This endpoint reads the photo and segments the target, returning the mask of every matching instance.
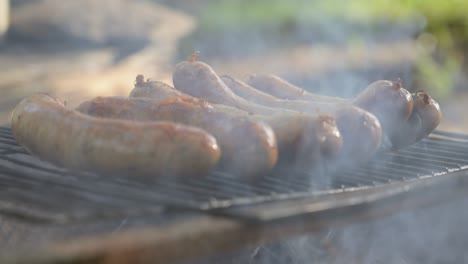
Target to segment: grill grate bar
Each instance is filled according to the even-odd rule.
[[[104,189],[102,193],[94,191],[92,192],[78,188],[71,188],[70,186],[59,184],[50,184],[23,180],[19,181],[13,182],[8,189],[8,195],[16,195],[16,197],[26,197],[34,203],[43,202],[50,209],[58,209],[62,210],[66,207],[70,206],[70,204],[65,204],[59,199],[62,197],[74,198],[69,200],[73,202],[75,207],[86,207],[90,203],[102,205],[109,208],[114,207],[123,207],[133,205],[135,205],[127,199],[123,199],[116,195],[110,196],[102,195],[106,193]],[[10,180],[11,178],[3,176],[5,174],[0,174],[2,180]],[[43,195],[44,191],[51,193],[47,195]]]
[[[25,159],[11,158],[7,156],[1,158],[3,161],[7,161],[23,167],[40,170],[40,171],[58,175],[62,174],[67,170],[51,168],[45,163],[40,164],[42,165],[37,165],[37,162],[34,163],[23,160]]]
[[[450,164],[456,164],[460,162],[464,163],[467,160],[465,159],[458,157],[458,155],[454,155],[449,158],[445,157],[444,156],[429,152],[425,152],[424,154],[415,152],[416,151],[407,151],[403,150],[399,153],[403,154],[407,154],[412,157],[424,160],[433,161],[446,162]]]
[[[428,138],[423,141],[421,147],[428,149],[433,146],[437,146],[441,144],[443,148],[448,149],[453,149],[458,151],[463,152],[464,149],[468,144],[467,142],[451,140],[442,138],[438,138],[434,137],[432,138]]]
[[[455,139],[463,140],[468,141],[468,135],[464,134],[457,133],[445,131],[444,131],[437,130],[432,132],[432,135],[436,135],[445,137]]]
[[[265,181],[261,181],[259,185],[270,190],[270,194],[283,193],[288,193],[292,191],[291,189],[285,187],[270,181],[264,180]]]
[[[434,170],[438,170],[443,169],[447,167],[457,167],[459,163],[454,161],[455,162],[445,161],[439,161],[434,159],[409,156],[399,156],[396,154],[391,153],[393,154],[388,154],[390,155],[394,158],[393,161],[396,164],[406,163],[415,164],[420,164],[420,165],[425,167],[426,168],[433,168]]]
[[[395,177],[395,174],[386,172],[384,171],[376,171],[371,175],[368,174],[369,170],[363,169],[359,175],[354,176],[354,178],[354,179],[359,180],[366,176],[367,175],[368,180],[364,183],[371,185],[376,183],[377,182],[383,183],[387,183],[391,177]],[[352,176],[347,176],[347,178],[353,178]]]
[[[448,157],[453,157],[453,161],[457,160],[462,163],[465,162],[468,157],[468,156],[465,152],[465,154],[461,154],[454,151],[440,150],[426,149],[428,150],[424,150],[424,154],[418,151],[410,150],[405,150],[405,152],[402,152],[408,155],[414,155],[431,157],[436,160],[439,160],[440,157],[445,157],[450,156]]]
[[[227,174],[220,172],[215,172],[212,177],[207,177],[206,182],[211,184],[206,187],[215,188],[219,188],[220,185],[223,188],[229,188],[229,190],[233,190],[238,193],[244,195],[251,195],[254,193],[266,194],[269,191],[254,185],[247,182],[240,181],[236,181],[232,177],[232,175]],[[204,182],[193,180],[189,183],[196,182],[199,184],[203,184]]]
[[[277,173],[277,177],[281,177],[281,178],[294,183],[303,188],[305,186],[314,189],[323,189],[324,186],[330,186],[330,175],[334,174],[331,172],[327,173],[318,171],[319,172],[312,172],[296,171],[292,172],[291,170],[286,168],[287,169],[279,169]],[[294,174],[294,177],[290,176]]]
[[[418,170],[416,169],[393,167],[399,163],[393,161],[388,163],[386,169],[367,169],[367,173],[373,173],[368,175],[380,175],[383,177],[394,180],[401,180],[405,178],[412,178],[417,177],[423,175],[432,175],[438,171],[446,171],[446,166],[437,166],[421,165],[422,169]]]
[[[357,172],[350,172],[339,178],[338,179],[339,183],[337,187],[343,185],[343,181],[349,183],[346,185],[350,185],[356,187],[372,185],[374,185],[374,182],[369,176],[365,177],[364,174]]]
[[[234,194],[226,193],[221,190],[217,189],[211,189],[207,190],[207,189],[186,184],[179,184],[175,182],[169,181],[159,183],[161,184],[157,190],[166,193],[170,195],[173,194],[177,194],[178,196],[182,196],[186,199],[193,199],[199,201],[210,199],[213,197],[219,197],[222,199],[230,199],[236,196]]]
[[[72,198],[76,192],[76,199],[71,200],[75,202],[84,201],[86,206],[91,202],[95,205],[97,204],[106,206],[106,208],[113,207],[123,207],[127,206],[138,207],[142,205],[155,205],[159,201],[186,203],[186,200],[180,198],[182,195],[175,196],[175,197],[167,195],[165,197],[161,195],[161,192],[149,192],[151,196],[140,195],[144,190],[136,188],[132,193],[129,187],[122,188],[117,185],[107,184],[103,184],[98,181],[93,183],[92,185],[87,182],[80,184],[81,181],[77,181],[66,183],[62,181],[47,180],[47,178],[31,178],[26,175],[17,175],[13,178],[9,176],[4,177],[3,182],[7,181],[12,183],[21,184],[20,192],[27,190],[31,193],[38,194],[38,198],[29,199],[34,202],[41,200],[41,197],[46,197],[46,203],[49,207],[57,201],[60,201],[60,197]],[[44,190],[47,190],[50,194],[46,196],[42,195]],[[62,207],[70,205],[62,203]],[[1,176],[6,176],[3,173]],[[50,195],[59,193],[57,195]]]
[[[0,143],[9,145],[13,145],[15,142],[14,138],[0,138]]]
[[[272,177],[267,177],[265,181],[262,182],[263,186],[281,186],[284,192],[292,192],[299,189],[303,188],[304,184],[300,184],[296,182],[290,181],[284,178],[284,179],[278,177],[270,176]],[[268,185],[265,184],[269,183],[268,184]]]
[[[399,169],[400,168],[402,172],[409,173],[413,173],[417,172],[426,174],[430,174],[433,170],[419,165],[409,164],[400,164],[395,162],[390,159],[388,160],[384,160],[376,161],[372,166],[367,169],[375,171],[379,170],[382,171],[392,170],[392,168],[398,167],[396,166],[397,164]],[[390,174],[388,175],[393,175],[393,177],[398,177],[398,175],[396,174]]]
[[[211,181],[211,179],[206,179],[206,181],[188,180],[187,183],[189,185],[194,186],[201,189],[218,189],[220,193],[221,192],[231,193],[233,197],[239,196],[252,195],[254,192],[247,186],[240,184],[233,184],[233,183],[229,181],[225,181],[225,185]]]

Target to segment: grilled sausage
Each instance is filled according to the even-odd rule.
[[[283,79],[278,76],[271,74],[253,74],[248,76],[245,82],[251,86],[265,93],[273,96],[277,98],[292,100],[322,101],[336,102],[336,100],[340,100],[340,98],[324,96],[310,93],[306,91],[302,88],[296,86]]]
[[[341,155],[344,144],[341,134],[337,126],[335,118],[329,115],[316,115],[314,116],[300,113],[291,115],[287,114],[264,116],[252,116],[257,119],[263,120],[271,126],[277,138],[279,149],[279,160],[282,165],[293,166],[300,168],[301,170],[308,169],[317,168],[325,163],[334,162]]]
[[[87,169],[107,173],[121,173],[154,176],[173,176],[206,175],[217,163],[220,157],[220,150],[215,138],[203,130],[170,122],[157,122],[143,123],[90,117],[75,111],[66,109],[63,105],[48,95],[36,94],[21,101],[12,112],[10,119],[13,134],[18,143],[40,158],[71,169]]]
[[[213,104],[209,104],[218,111],[231,115],[247,117],[251,120],[265,122],[272,128],[276,138],[279,154],[279,160],[281,164],[295,165],[308,162],[312,167],[324,160],[328,160],[336,158],[340,152],[342,144],[342,138],[336,126],[335,118],[325,115],[309,115],[301,113],[283,113],[281,114],[273,113],[269,115],[260,115],[247,112],[234,107],[218,104]],[[147,82],[142,86],[147,86],[145,96],[155,99],[159,98],[159,94],[166,94],[165,88],[173,90],[175,88],[155,84],[154,82]],[[199,99],[184,93],[180,92],[173,94],[174,98],[180,98],[186,102],[193,101],[199,101]]]
[[[283,108],[276,108],[261,106],[248,101],[236,95],[226,85],[209,65],[200,61],[190,60],[179,63],[176,65],[173,76],[173,82],[176,89],[189,94],[193,96],[203,98],[214,103],[225,104],[229,105],[251,112],[259,114],[269,114],[276,113],[283,114],[291,112],[290,110],[283,110]],[[357,151],[362,154],[362,144],[372,144],[372,146],[366,147],[367,150],[374,149],[374,151],[368,154],[371,156],[379,147],[382,137],[382,129],[378,119],[374,117],[369,113],[365,113],[356,107],[348,106],[348,112],[342,111],[337,111],[336,105],[322,103],[314,113],[316,115],[317,111],[327,114],[334,114],[336,118],[338,127],[343,126],[339,122],[348,124],[352,122],[360,122],[352,126],[359,126],[359,130],[354,130],[346,129],[345,131],[351,133],[361,132],[363,134],[346,134],[340,131],[344,141],[344,145],[350,149],[346,152]],[[364,136],[368,136],[363,141],[359,140]],[[340,117],[336,116],[338,114],[344,115]],[[369,155],[361,155],[366,158]],[[357,155],[353,157],[360,157]]]
[[[183,93],[163,82],[159,81],[144,80],[144,76],[140,74],[136,76],[136,79],[134,85],[134,89],[131,90],[129,97],[138,97],[159,99],[161,100],[174,98],[183,97],[184,95]]]
[[[221,79],[234,93],[251,102],[269,107],[278,108],[282,108],[291,110],[295,111],[313,113],[329,113],[333,114],[336,110],[340,108],[335,102],[331,103],[320,101],[312,103],[310,101],[281,99],[256,89],[244,82],[228,75],[222,75]],[[346,106],[349,104],[341,104]]]
[[[438,103],[433,99],[424,91],[418,91],[412,95],[414,103],[414,109],[408,121],[401,127],[401,133],[392,138],[392,149],[397,149],[406,147],[416,142],[430,134],[439,124],[442,118],[442,114]]]
[[[284,99],[303,100],[314,102],[325,102],[341,104],[349,103],[368,111],[375,115],[379,120],[385,133],[391,137],[408,119],[412,112],[413,108],[413,103],[411,95],[407,90],[403,88],[401,80],[392,82],[384,80],[377,81],[371,84],[363,91],[350,101],[342,98],[319,95],[310,93],[296,86],[277,76],[270,74],[259,74],[257,75],[251,75],[246,82],[253,87],[277,97]]]
[[[304,109],[310,108],[310,103],[306,101],[295,100],[295,101],[281,99],[255,88],[240,80],[228,75],[223,75],[219,77],[229,89],[237,95],[251,102],[262,105],[274,107],[283,107],[288,109],[300,111],[304,111]]]
[[[112,118],[117,118],[140,121],[171,121],[201,128],[214,135],[220,146],[222,152],[220,164],[220,168],[247,177],[259,175],[270,170],[276,164],[278,152],[275,137],[271,128],[263,122],[253,121],[242,114],[228,113],[212,106],[205,101],[183,97],[174,97],[166,100],[143,98],[105,97],[98,97],[92,100],[84,102],[78,106],[76,110],[94,116]],[[172,89],[169,86],[159,90]]]
[[[382,138],[382,132],[379,121],[375,116],[359,108],[346,103],[339,107],[335,103],[321,102],[313,102],[294,100],[289,100],[279,99],[254,88],[245,83],[230,76],[224,75],[221,78],[232,91],[246,99],[250,99],[253,102],[262,104],[271,107],[283,108],[310,113],[328,113],[333,114],[336,118],[336,122],[343,138],[343,142],[341,159],[345,160],[345,157],[350,157],[351,162],[356,162],[362,160],[366,160],[373,155],[380,145]]]
[[[205,63],[197,60],[195,55],[192,55],[189,60],[178,63],[175,67],[173,74],[173,84],[176,89],[184,93],[197,98],[202,98],[212,103],[228,105],[252,113],[267,115],[282,112],[291,114],[291,111],[285,110],[274,109],[260,105],[254,104],[238,96],[229,89],[211,67]]]
[[[393,136],[395,133],[399,133],[399,129],[408,119],[413,111],[414,104],[410,93],[402,87],[402,82],[399,80],[393,82],[384,80],[380,80],[371,84],[362,92],[352,100],[352,104],[362,108],[374,114],[380,120],[383,129],[389,136]]]

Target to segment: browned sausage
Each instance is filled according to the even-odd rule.
[[[392,148],[397,149],[406,147],[416,142],[430,134],[439,124],[442,118],[442,114],[438,103],[433,99],[424,91],[418,91],[412,95],[414,103],[414,110],[408,121],[405,123],[401,129],[401,133],[395,136],[392,140]]]
[[[257,75],[251,75],[246,82],[253,87],[277,97],[284,99],[303,100],[309,101],[315,104],[319,102],[335,103],[341,105],[347,103],[352,104],[374,114],[380,121],[383,130],[389,137],[393,137],[393,133],[398,133],[398,129],[407,121],[413,110],[413,103],[411,95],[407,90],[403,88],[400,80],[394,82],[383,80],[377,81],[371,84],[363,91],[354,98],[349,100],[341,98],[324,96],[310,93],[296,86],[277,76],[270,74],[259,74]]]
[[[295,110],[302,109],[308,107],[309,105],[307,101],[299,101],[302,105],[298,106],[293,103],[298,101],[292,101],[280,99],[276,97],[271,94],[261,91],[263,90],[256,89],[244,82],[229,75],[221,75],[220,77],[223,82],[237,95],[245,99],[257,104],[276,107],[281,107],[285,104],[290,105],[294,111]]]
[[[151,122],[147,123],[95,118],[67,109],[60,103],[48,95],[36,94],[21,101],[12,112],[10,119],[13,134],[18,143],[40,158],[62,166],[74,169],[86,169],[108,173],[121,173],[154,176],[191,176],[206,175],[218,162],[221,152],[215,138],[203,130],[170,122]]]
[[[309,115],[295,112],[278,114],[274,113],[267,115],[259,115],[251,113],[229,106],[218,104],[209,104],[216,109],[230,115],[246,117],[254,121],[263,121],[270,125],[275,135],[278,146],[279,154],[279,161],[284,164],[292,165],[292,163],[298,164],[304,162],[308,162],[312,167],[324,160],[334,159],[340,152],[342,144],[342,138],[336,126],[335,118],[325,115]],[[171,92],[174,88],[163,85],[159,85],[154,82],[147,82],[143,85],[147,86],[145,94],[148,98],[159,98],[159,94],[167,94],[168,88]],[[186,102],[192,101],[196,102],[198,99],[182,92],[172,94],[174,98],[181,98]]]
[[[221,148],[222,153],[221,157],[220,168],[247,177],[259,175],[270,170],[276,164],[278,152],[275,136],[271,128],[263,122],[251,120],[242,114],[229,113],[214,107],[202,100],[180,97],[175,97],[166,100],[143,98],[109,97],[97,97],[78,106],[77,110],[83,113],[99,117],[118,118],[141,121],[171,121],[201,128],[214,135]],[[168,85],[165,89],[171,89]]]
[[[253,113],[264,114],[278,113],[278,111],[285,111],[292,112],[289,110],[283,110],[283,108],[275,108],[262,106],[248,101],[234,94],[220,78],[210,66],[205,63],[194,60],[188,60],[180,63],[176,65],[173,75],[173,81],[175,88],[196,97],[203,98],[211,102],[230,105]],[[346,106],[349,110],[354,109],[341,117],[336,116],[337,124],[339,128],[341,123],[360,122],[354,125],[360,127],[359,131],[364,132],[361,134],[349,134],[347,135],[340,131],[344,141],[344,146],[351,148],[347,152],[356,152],[363,153],[362,148],[362,144],[374,144],[365,149],[373,149],[375,150],[367,155],[362,155],[363,157],[372,156],[375,151],[379,148],[382,137],[382,129],[378,119],[374,117],[369,113],[365,113],[356,107],[350,106]],[[328,114],[344,114],[343,110],[337,112],[337,106],[323,102],[320,107],[316,107],[314,114],[318,112]],[[358,130],[351,130],[347,129],[346,131],[355,133]],[[354,157],[358,158],[360,156],[356,154]],[[369,137],[359,140],[364,136]],[[364,114],[367,118],[362,118]]]
[[[159,81],[144,80],[144,76],[140,74],[136,76],[134,87],[130,92],[129,97],[144,97],[148,98],[161,99],[161,100],[175,98],[184,96],[184,94],[171,86],[163,82]]]
[[[244,82],[228,75],[224,75],[220,77],[224,83],[236,94],[244,99],[249,101],[253,103],[275,108],[282,108],[301,112],[314,113],[327,113],[334,114],[334,112],[342,106],[349,106],[351,105],[346,103],[338,105],[334,102],[331,103],[327,102],[319,101],[312,103],[310,101],[281,99],[256,89]]]
[[[354,162],[362,160],[366,160],[373,155],[379,146],[382,138],[382,133],[378,119],[373,115],[361,109],[350,104],[343,104],[340,106],[334,103],[322,102],[315,102],[279,99],[256,89],[241,81],[230,76],[224,75],[221,78],[232,91],[246,99],[252,100],[252,102],[263,104],[270,107],[274,107],[283,108],[310,113],[328,113],[333,114],[336,118],[336,122],[343,138],[343,148],[342,159],[351,156],[350,160]]]
[[[430,134],[440,123],[442,118],[442,113],[439,105],[430,95],[423,91],[419,91],[414,93],[413,97],[416,102],[416,106],[415,107],[416,111],[420,114],[423,121],[423,131],[420,136],[421,138],[426,136]]]
[[[254,104],[238,96],[229,89],[209,65],[203,62],[195,60],[196,56],[192,55],[189,60],[178,63],[175,67],[173,74],[173,82],[176,89],[184,93],[197,98],[202,98],[212,103],[228,105],[251,113],[266,115],[282,112],[287,113],[294,113],[290,111],[284,110],[274,109],[260,105]]]
[[[315,168],[322,165],[323,162],[330,161],[335,161],[342,151],[343,141],[341,134],[338,128],[334,117],[327,115],[310,115],[300,113],[296,114],[275,114],[267,116],[256,115],[250,116],[257,120],[263,120],[271,126],[277,139],[279,148],[279,160],[282,164],[290,166],[295,166],[302,169],[309,168]]]
[[[399,133],[399,129],[408,119],[413,111],[414,104],[410,93],[402,87],[401,79],[393,82],[384,80],[380,80],[371,84],[362,92],[352,100],[353,104],[370,112],[377,116],[381,123],[384,131],[390,136],[394,135],[395,133]]]
[[[296,86],[283,79],[278,76],[271,74],[252,74],[247,77],[246,83],[255,88],[266,93],[278,98],[292,100],[324,101],[329,101],[334,102],[337,98],[339,101],[339,98],[333,97],[324,96],[310,93],[306,91],[302,88]]]

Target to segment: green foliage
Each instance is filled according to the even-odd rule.
[[[439,96],[446,96],[450,93],[456,73],[464,62],[459,48],[468,49],[462,45],[468,45],[468,0],[351,0],[239,0],[235,1],[227,0],[208,0],[206,7],[202,9],[200,16],[200,31],[204,32],[211,31],[240,30],[255,26],[269,25],[282,27],[298,23],[316,28],[320,26],[321,19],[335,19],[347,23],[371,25],[379,31],[379,23],[374,22],[383,20],[391,22],[401,23],[412,20],[417,16],[425,17],[426,24],[425,30],[434,36],[437,40],[437,50],[443,54],[442,59],[435,60],[433,56],[425,56],[416,63],[417,71],[421,80],[425,80],[429,90],[434,91]],[[348,44],[359,43],[356,37],[352,36],[348,39]]]
[[[444,99],[448,98],[451,94],[452,89],[451,89],[454,85],[454,81],[455,75],[461,64],[453,56],[449,56],[447,59],[440,63],[435,61],[433,57],[429,56],[423,56],[417,62],[416,66],[418,73],[417,77],[425,90],[429,89],[432,96],[436,98]]]
[[[317,16],[333,16],[351,20],[364,22],[383,17],[398,20],[409,18],[415,14],[420,14],[427,18],[430,24],[438,25],[453,21],[468,21],[468,16],[465,14],[468,9],[468,0],[376,0],[372,1],[366,0],[322,0],[318,1],[300,0],[239,0],[235,1],[227,0],[211,0],[203,10],[201,17],[202,25],[212,28],[219,26],[241,26],[266,23],[279,23],[292,20],[312,20]]]

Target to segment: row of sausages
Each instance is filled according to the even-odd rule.
[[[176,65],[173,76],[173,87],[161,82],[147,80],[141,75],[137,76],[134,88],[128,97],[99,97],[82,103],[74,110],[68,109],[53,97],[43,94],[36,94],[21,101],[13,111],[10,120],[13,134],[18,142],[38,157],[72,169],[88,169],[106,173],[140,174],[156,176],[169,175],[177,176],[204,175],[217,168],[242,176],[250,177],[266,173],[279,164],[303,170],[315,168],[324,164],[333,165],[354,164],[367,161],[384,144],[387,148],[397,149],[413,143],[428,135],[440,123],[441,113],[438,104],[425,92],[410,93],[402,87],[402,82],[378,81],[372,84],[352,100],[313,94],[291,84],[275,75],[251,75],[244,81],[226,75],[221,77],[207,64],[197,60],[195,52],[188,60]]]

